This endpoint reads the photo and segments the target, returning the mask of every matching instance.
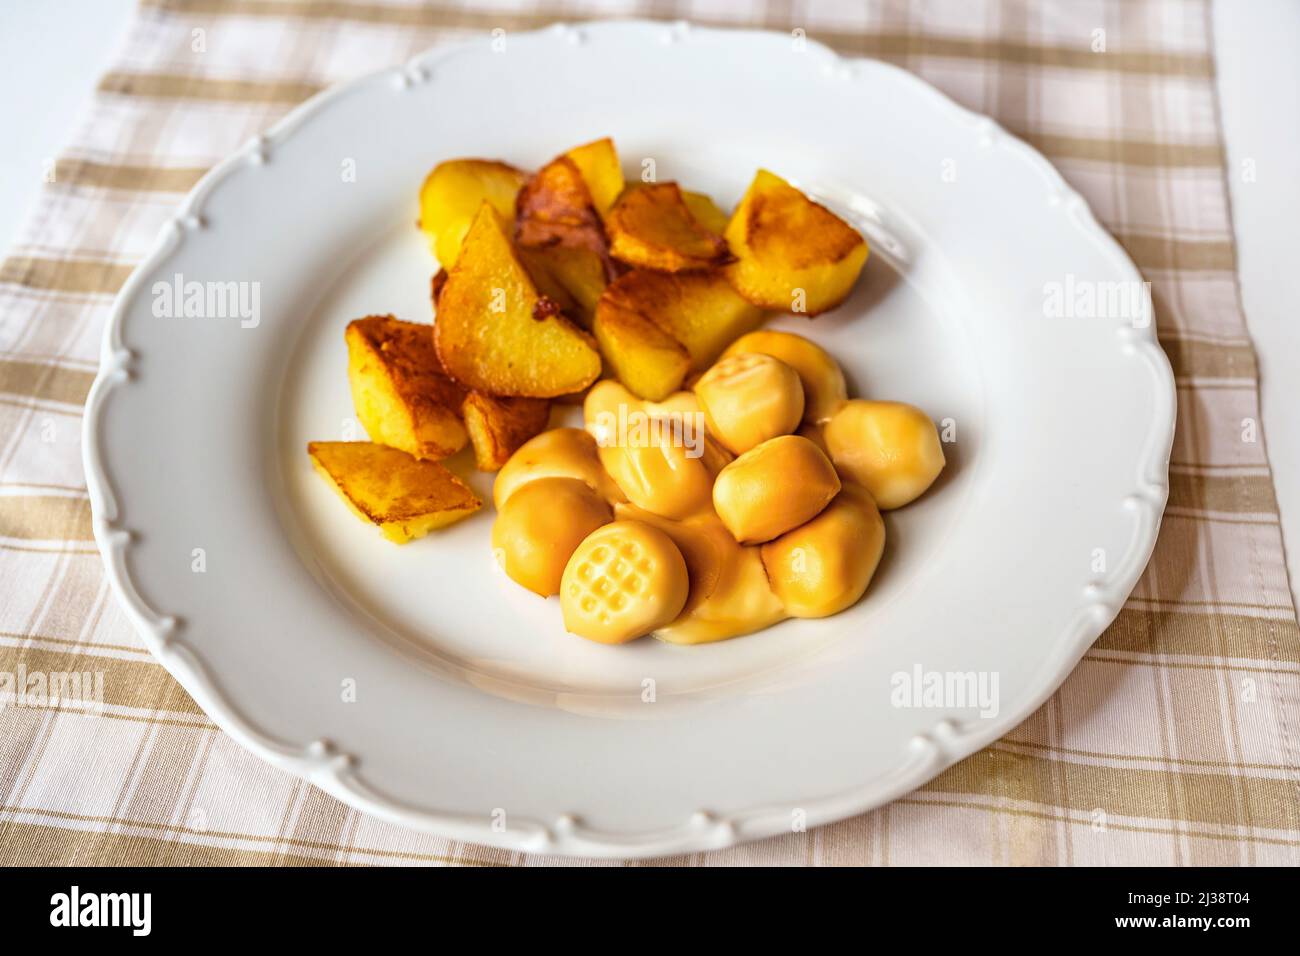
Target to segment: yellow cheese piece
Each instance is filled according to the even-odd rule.
[[[640,637],[671,621],[680,613],[689,592],[689,580],[683,556],[668,534],[646,523],[632,520],[619,520],[595,530],[579,545],[565,568],[561,584],[561,605],[566,628],[575,634],[600,643],[621,643]]]

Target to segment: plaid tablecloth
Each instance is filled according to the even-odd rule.
[[[1085,197],[1153,284],[1159,333],[1177,375],[1179,411],[1169,506],[1153,561],[1126,607],[1056,695],[1016,731],[903,800],[843,823],[692,859],[698,863],[1242,864],[1300,862],[1300,642],[1284,564],[1279,519],[1258,410],[1256,365],[1239,300],[1226,177],[1254,173],[1225,166],[1207,0],[1024,2],[1020,0],[842,3],[635,2],[520,5],[514,0],[465,7],[356,0],[143,0],[124,46],[44,187],[37,212],[0,268],[0,679],[67,673],[103,674],[102,714],[28,699],[0,710],[0,863],[539,863],[542,859],[452,842],[382,824],[246,754],[217,729],[144,649],[111,596],[92,539],[79,442],[82,412],[112,297],[191,185],[210,167],[319,88],[407,58],[427,46],[500,27],[510,31],[588,17],[632,14],[804,31],[839,51],[897,62],[1040,148]]]

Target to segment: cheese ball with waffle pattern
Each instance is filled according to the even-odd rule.
[[[689,591],[688,571],[680,550],[668,535],[653,526],[637,520],[617,520],[592,531],[574,551],[564,571],[560,589],[561,605],[566,630],[592,641],[609,644],[623,643],[648,633],[674,620],[683,608]]]

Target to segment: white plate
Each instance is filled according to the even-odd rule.
[[[153,652],[223,728],[255,753],[376,815],[457,838],[535,851],[625,856],[700,850],[844,818],[902,795],[1017,725],[1056,688],[1128,596],[1151,552],[1165,500],[1174,415],[1172,372],[1151,327],[1131,318],[1051,317],[1046,289],[1141,281],[1132,264],[1048,163],[1031,149],[901,70],[873,61],[850,61],[786,35],[624,22],[556,28],[442,49],[318,97],[204,178],[120,295],[86,416],[85,451],[98,540],[116,590]],[[494,570],[487,543],[491,511],[400,549],[351,517],[308,466],[307,440],[345,438],[353,424],[342,333],[348,319],[375,312],[426,322],[432,261],[414,227],[416,190],[431,164],[455,156],[487,156],[534,168],[568,145],[613,134],[631,176],[653,158],[658,180],[676,179],[734,203],[759,164],[787,176],[858,223],[874,252],[850,302],[818,320],[776,323],[811,334],[843,362],[856,393],[910,401],[957,427],[944,479],[919,503],[889,516],[887,556],[866,600],[831,620],[787,622],[753,637],[690,649],[645,640],[616,649],[564,634],[555,602],[533,598]],[[261,320],[155,317],[155,282],[257,282]],[[917,670],[997,675],[998,708],[895,706],[893,675]]]

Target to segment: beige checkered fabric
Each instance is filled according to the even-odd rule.
[[[467,7],[356,0],[143,0],[124,47],[41,194],[38,210],[0,270],[0,673],[102,672],[105,708],[99,717],[56,706],[10,706],[0,711],[0,861],[7,863],[149,864],[540,863],[542,859],[452,842],[381,823],[244,753],[217,729],[144,649],[111,596],[93,543],[79,445],[82,410],[113,294],[201,173],[319,88],[402,60],[430,45],[500,27],[523,30],[563,19],[633,14],[804,31],[843,53],[883,58],[900,64],[1039,147],[1085,197],[1153,283],[1160,336],[1177,375],[1179,414],[1169,506],[1154,559],[1123,612],[1054,697],[1011,735],[889,807],[839,824],[694,858],[694,863],[1251,864],[1300,862],[1300,649],[1269,465],[1258,420],[1257,371],[1239,300],[1226,176],[1250,173],[1226,168],[1216,97],[1208,0],[1025,2],[1014,0],[843,3],[633,2],[528,5],[502,0]]]

